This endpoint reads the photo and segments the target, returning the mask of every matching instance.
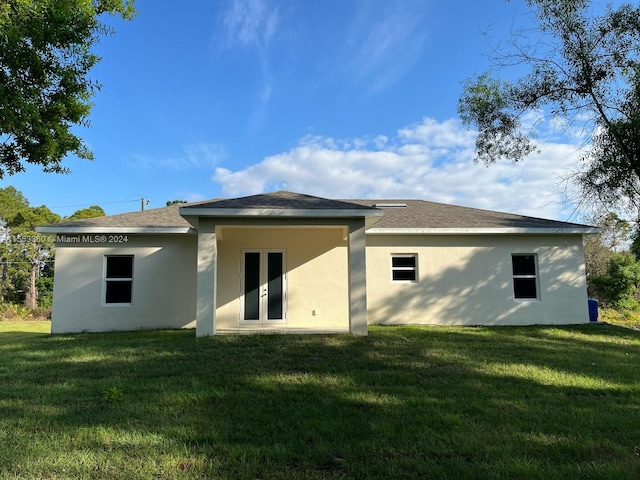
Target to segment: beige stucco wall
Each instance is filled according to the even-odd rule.
[[[287,323],[271,325],[270,328],[312,329],[327,330],[349,330],[347,258],[346,228],[330,227],[281,228],[245,228],[223,227],[218,235],[218,256],[216,330],[223,329],[251,328],[239,325],[240,311],[239,297],[241,289],[241,249],[284,249],[287,274]]]
[[[366,235],[368,323],[397,324],[555,324],[588,322],[588,313],[581,235],[534,235],[434,236]],[[128,243],[58,243],[56,251],[52,333],[194,327],[196,314],[197,235],[128,235]],[[247,328],[240,325],[241,249],[285,249],[287,275],[287,322],[270,328],[330,331],[349,330],[347,228],[334,227],[242,228],[225,226],[217,230],[218,250],[216,330]],[[104,306],[104,256],[110,254],[134,254],[133,305]],[[511,261],[512,253],[536,253],[538,261],[540,301],[514,300]],[[391,281],[391,254],[417,253],[419,282],[415,283],[395,283]]]
[[[394,324],[435,324],[492,325],[561,324],[588,322],[588,310],[582,239],[580,235],[429,236],[368,235],[367,240],[367,290],[369,323]],[[536,253],[538,258],[539,278],[539,300],[514,300],[511,258],[512,253]],[[395,283],[391,281],[391,254],[417,253],[419,282],[415,283]]]
[[[52,333],[170,328],[190,328],[195,326],[197,235],[128,235],[126,242],[116,243],[97,242],[93,243],[80,243],[60,242],[56,244],[54,288],[54,300],[52,316]],[[131,305],[104,305],[104,255],[134,255],[133,299]],[[85,235],[92,238],[100,236]],[[81,235],[73,237],[82,239]]]

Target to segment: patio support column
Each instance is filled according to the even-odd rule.
[[[349,306],[349,330],[351,334],[364,336],[368,334],[367,319],[366,282],[366,255],[365,224],[364,219],[349,222],[348,260]]]
[[[215,334],[215,329],[217,277],[217,249],[216,226],[211,219],[200,219],[198,231],[197,285],[196,328],[196,337],[210,336]]]

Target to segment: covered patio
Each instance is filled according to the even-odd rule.
[[[214,201],[182,207],[179,212],[197,231],[196,336],[208,336],[223,333],[311,333],[345,331],[357,335],[367,335],[366,260],[365,230],[382,216],[382,210],[353,203],[286,192],[277,192],[234,199]]]

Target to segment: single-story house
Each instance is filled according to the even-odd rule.
[[[39,227],[38,232],[55,236],[56,245],[52,333],[195,327],[197,336],[246,332],[311,333],[349,332],[366,336],[368,324],[508,325],[584,323],[589,321],[582,236],[598,229],[583,225],[417,200],[335,200],[282,191],[273,193],[192,203]]]

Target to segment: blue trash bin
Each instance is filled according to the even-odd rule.
[[[598,304],[597,300],[593,299],[589,299],[588,301],[589,319],[590,322],[597,322],[598,320]]]

